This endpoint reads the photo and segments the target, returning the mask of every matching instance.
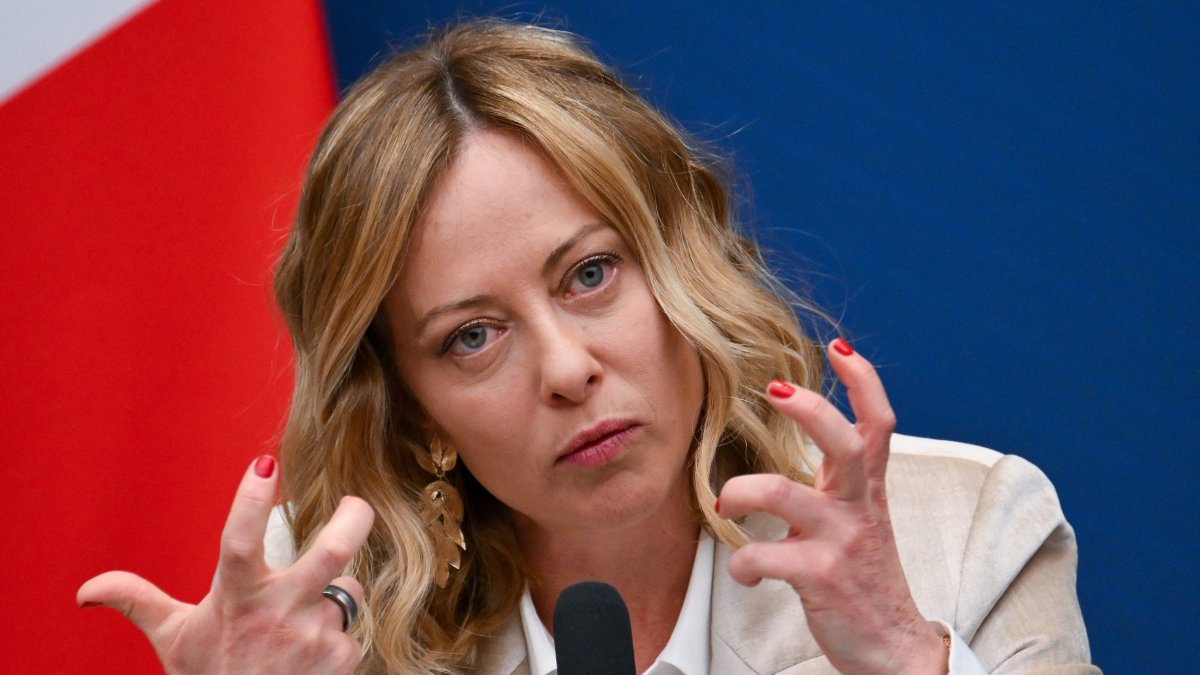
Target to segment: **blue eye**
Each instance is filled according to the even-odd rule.
[[[604,266],[597,261],[589,263],[582,267],[576,272],[575,277],[583,286],[590,288],[594,288],[600,285],[606,276]]]
[[[463,327],[451,335],[444,344],[442,352],[461,356],[470,355],[479,351],[486,347],[494,336],[497,330],[494,326],[475,324]]]
[[[601,254],[582,261],[569,273],[566,291],[571,294],[585,294],[605,286],[612,277],[616,266],[620,259],[614,254]]]
[[[487,341],[487,332],[485,327],[481,326],[476,326],[463,331],[458,338],[458,343],[471,350],[476,350],[482,347]]]

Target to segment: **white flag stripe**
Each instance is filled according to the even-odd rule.
[[[0,0],[0,104],[37,78],[84,48],[122,22],[156,0]]]

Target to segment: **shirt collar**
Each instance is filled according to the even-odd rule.
[[[708,673],[710,661],[710,619],[712,582],[715,543],[710,536],[702,531],[684,601],[676,624],[666,646],[644,675],[664,675],[678,673],[685,675],[699,675]],[[527,587],[521,599],[519,610],[532,675],[557,675],[557,667],[553,638],[536,613]]]

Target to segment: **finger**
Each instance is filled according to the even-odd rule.
[[[845,499],[851,499],[862,493],[866,485],[866,476],[862,463],[864,447],[863,439],[856,429],[833,404],[816,392],[775,380],[767,387],[768,399],[778,411],[797,422],[822,451],[824,455],[821,469],[822,487]]]
[[[774,515],[785,521],[793,531],[803,534],[814,532],[821,518],[823,506],[819,492],[777,474],[752,474],[731,478],[722,487],[717,504],[719,516],[726,519],[735,519],[751,513],[766,513]]]
[[[352,557],[365,542],[373,524],[374,513],[370,506],[360,498],[348,496],[343,498],[333,515],[317,536],[311,547],[284,573],[296,581],[298,593],[303,597],[312,597],[311,594],[318,594],[335,577],[340,576]]]
[[[331,626],[335,626],[340,631],[346,618],[340,604],[320,594],[318,597],[322,605],[320,609],[321,614],[326,618],[325,623]],[[331,580],[329,584],[338,586],[351,595],[357,605],[360,615],[364,607],[364,592],[362,586],[354,577],[342,576]]]
[[[830,566],[832,558],[825,548],[810,542],[789,542],[784,543],[776,542],[754,542],[744,545],[731,555],[728,565],[730,576],[743,586],[755,586],[763,579],[776,579],[784,581],[798,589],[805,587],[819,570]]]
[[[342,635],[340,640],[335,641],[329,652],[327,661],[329,665],[328,670],[316,669],[313,672],[352,672],[362,662],[363,652],[361,645],[351,635]]]
[[[830,343],[828,350],[830,362],[839,379],[846,387],[848,399],[856,418],[856,429],[867,439],[888,438],[895,427],[895,415],[887,396],[882,382],[872,364],[859,354],[843,338],[837,338]]]
[[[97,576],[85,582],[77,591],[76,602],[81,606],[103,605],[119,611],[129,619],[153,642],[170,617],[191,606],[174,599],[145,579],[129,572],[111,571]]]
[[[221,550],[216,584],[238,592],[234,596],[243,596],[269,572],[264,559],[263,541],[270,512],[274,505],[278,471],[274,458],[264,455],[255,460],[245,473],[234,498],[221,538]]]

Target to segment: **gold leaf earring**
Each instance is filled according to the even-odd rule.
[[[445,447],[435,436],[430,443],[429,454],[417,454],[418,462],[423,469],[434,475],[435,479],[424,488],[420,514],[432,537],[436,556],[436,580],[439,587],[444,588],[449,580],[450,568],[458,570],[461,564],[461,552],[467,549],[461,526],[463,515],[463,502],[457,489],[445,480],[445,474],[456,466],[457,454],[453,449]]]

